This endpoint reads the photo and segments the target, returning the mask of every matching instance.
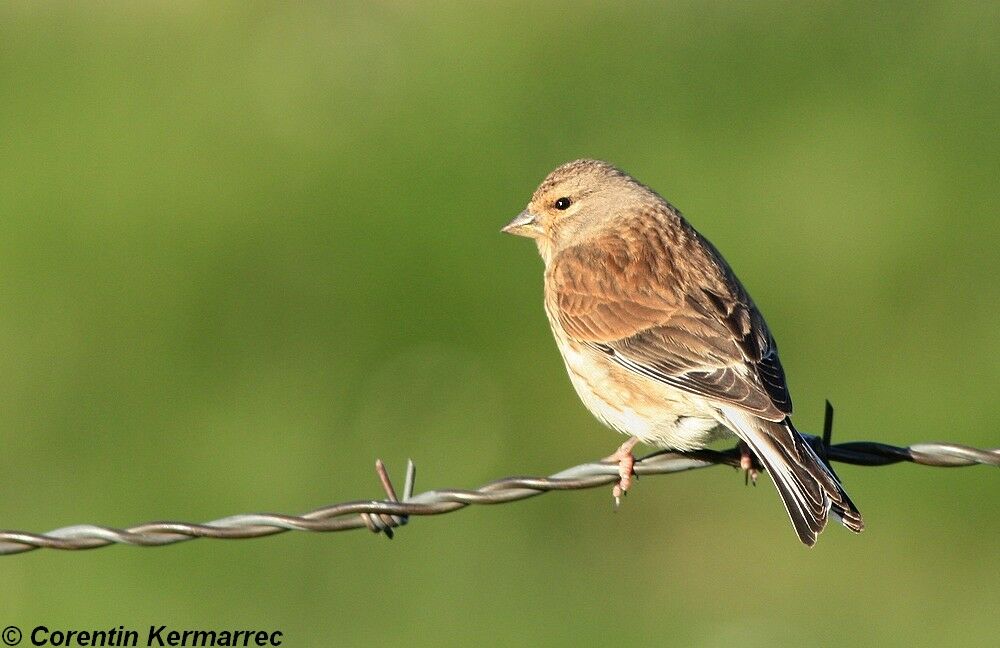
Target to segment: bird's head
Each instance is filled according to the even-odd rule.
[[[580,242],[592,233],[598,233],[615,222],[619,215],[649,196],[651,192],[624,172],[606,162],[583,159],[566,163],[550,173],[536,190],[526,208],[501,230],[505,232],[534,239],[546,263],[561,250]]]

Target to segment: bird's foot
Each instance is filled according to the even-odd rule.
[[[605,461],[618,463],[619,480],[612,489],[616,510],[620,505],[621,497],[627,494],[634,477],[636,477],[634,470],[635,458],[632,451],[640,440],[634,436],[625,442],[612,454],[602,460]]]
[[[755,487],[760,471],[760,467],[755,456],[752,453],[748,445],[740,440],[738,445],[740,452],[740,468],[744,473],[746,485],[752,483]]]

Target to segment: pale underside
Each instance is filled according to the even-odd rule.
[[[717,420],[716,409],[707,404],[705,399],[625,369],[602,353],[568,338],[557,322],[552,321],[553,332],[574,388],[589,411],[604,424],[623,434],[636,437],[645,444],[657,447],[684,450],[701,448],[718,439],[735,436]]]

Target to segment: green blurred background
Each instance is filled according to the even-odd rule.
[[[608,453],[621,441],[591,418],[570,388],[541,308],[541,263],[532,243],[498,233],[552,167],[581,155],[611,159],[666,195],[725,253],[763,309],[778,339],[803,430],[819,429],[824,397],[837,406],[836,439],[1000,445],[997,192],[1000,173],[1000,20],[996,3],[576,3],[211,3],[193,2],[15,3],[0,7],[0,444],[1,527],[40,531],[80,522],[123,526],[154,519],[202,520],[247,511],[297,512],[341,500],[379,496],[372,460],[382,456],[400,479],[406,457],[419,464],[418,489],[473,486],[507,474],[543,474]],[[616,515],[606,488],[415,521],[391,543],[367,533],[293,534],[246,542],[199,541],[161,549],[117,547],[76,554],[43,551],[0,559],[0,625],[94,628],[164,624],[192,628],[259,627],[283,630],[288,646],[366,645],[382,639],[414,646],[517,645],[996,645],[1000,610],[1000,473],[984,467],[949,471],[908,466],[839,469],[869,525],[861,537],[831,527],[812,551],[799,545],[770,482],[744,489],[741,475],[724,468],[643,480]]]

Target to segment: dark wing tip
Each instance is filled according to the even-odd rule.
[[[847,496],[845,492],[841,489],[841,495],[846,501],[847,507],[841,503],[834,503],[830,511],[838,521],[846,528],[855,533],[861,533],[865,527],[863,519],[860,513]]]

